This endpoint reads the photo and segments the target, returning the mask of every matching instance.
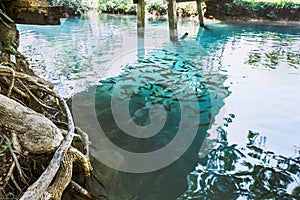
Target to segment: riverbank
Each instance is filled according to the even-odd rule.
[[[262,21],[300,21],[300,2],[293,0],[271,1],[273,0],[207,0],[202,2],[204,17],[208,19],[224,20],[229,21],[253,21],[257,22]],[[101,1],[98,8],[99,12],[114,14],[136,15],[136,4],[125,0],[120,3],[116,1]],[[197,9],[196,1],[177,3],[177,14],[179,17],[192,18],[196,19],[198,14]],[[146,1],[146,9],[149,15],[156,17],[167,16],[167,4],[164,4],[163,1],[150,2]]]
[[[15,23],[0,10],[1,14],[0,18],[3,23],[0,23],[0,161],[1,165],[0,174],[0,199],[40,199],[42,196],[48,199],[60,199],[69,184],[72,185],[72,180],[73,168],[80,169],[80,173],[85,175],[84,181],[91,180],[91,165],[89,161],[88,138],[86,134],[79,129],[74,127],[74,123],[69,109],[64,99],[58,95],[53,87],[53,84],[40,77],[31,69],[26,57],[18,51],[19,43],[19,32]],[[73,191],[77,189],[77,193],[83,197],[92,197],[93,195],[85,191],[78,179],[76,184],[72,186]],[[77,132],[79,138],[78,142],[73,141]],[[75,161],[81,165],[81,167],[73,165]]]
[[[275,1],[275,2],[260,0],[262,1],[248,0],[208,0],[204,3],[206,3],[206,9],[205,16],[206,18],[230,21],[253,21],[257,22],[262,21],[292,21],[296,22],[300,20],[300,2],[292,1]]]
[[[297,69],[281,73],[282,67],[287,68],[297,60],[298,50],[297,41],[299,30],[293,26],[287,27],[256,26],[250,25],[238,26],[224,23],[208,25],[208,29],[201,30],[196,23],[178,20],[178,34],[188,32],[189,36],[179,45],[173,45],[169,40],[167,21],[148,21],[146,23],[145,48],[161,49],[159,54],[154,57],[146,54],[148,60],[141,60],[142,64],[147,62],[146,67],[139,68],[154,77],[160,77],[159,70],[148,71],[149,66],[168,67],[176,72],[185,63],[189,69],[160,81],[170,81],[178,80],[181,84],[184,77],[179,75],[200,72],[210,67],[214,67],[230,78],[225,83],[232,92],[226,100],[226,111],[234,113],[236,117],[230,127],[230,137],[244,142],[246,132],[249,128],[262,133],[268,138],[267,144],[276,155],[288,156],[279,151],[283,149],[287,152],[295,152],[291,148],[294,144],[297,127],[298,106],[297,101],[298,78]],[[134,71],[128,69],[128,73],[122,73],[122,65],[128,63],[127,68],[132,68],[131,59],[135,58],[137,47],[136,16],[108,15],[95,13],[85,18],[66,19],[60,27],[50,26],[46,27],[36,26],[19,26],[22,50],[30,59],[36,71],[44,73],[40,76],[58,85],[57,90],[65,94],[69,87],[86,91],[76,101],[82,104],[74,104],[79,110],[76,114],[89,114],[87,99],[95,99],[96,106],[90,108],[97,108],[97,123],[92,123],[91,117],[83,117],[79,126],[89,134],[92,142],[91,149],[91,155],[95,155],[96,150],[101,157],[99,149],[103,147],[97,126],[101,125],[107,134],[116,144],[127,145],[130,151],[134,145],[130,140],[126,140],[119,130],[114,128],[115,124],[109,109],[110,101],[109,87],[114,83],[112,78],[119,75],[125,79],[124,75]],[[109,199],[122,199],[127,198],[135,199],[177,199],[165,197],[181,195],[186,189],[186,174],[194,170],[195,165],[187,159],[182,158],[177,164],[167,169],[145,174],[134,174],[124,173],[111,169],[105,169],[99,160],[91,160],[94,168],[102,180]],[[186,58],[188,62],[178,62],[174,65],[169,55],[175,51],[178,58]],[[134,119],[139,119],[138,124],[148,117],[147,113],[138,111]],[[209,75],[200,77],[209,79],[208,85],[218,90]],[[122,161],[118,153],[106,155],[109,158]],[[273,69],[268,66],[276,63],[280,64],[279,69]],[[161,147],[154,140],[152,149]],[[200,44],[209,52],[204,56]],[[163,137],[171,131],[165,131],[157,135]],[[90,85],[99,85],[94,93]],[[212,72],[211,77],[224,77]],[[189,186],[196,185],[195,182],[189,182]],[[158,141],[169,141],[167,137]],[[227,194],[238,194],[231,190]],[[200,132],[205,134],[204,125]],[[201,117],[208,116],[205,111]],[[253,65],[244,64],[244,60]],[[133,72],[133,79],[138,75]],[[99,84],[99,80],[103,80],[103,84]],[[218,189],[220,185],[212,185]],[[274,124],[283,128],[273,127]],[[197,195],[196,191],[190,195]],[[186,155],[198,155],[198,153]],[[205,184],[211,188],[210,184]]]

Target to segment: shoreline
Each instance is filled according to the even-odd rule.
[[[232,17],[219,17],[215,18],[209,17],[204,17],[204,24],[205,22],[218,23],[226,22],[235,23],[253,23],[271,25],[300,25],[300,20],[296,21],[297,20],[279,20],[273,19],[257,18],[234,16],[230,16]],[[146,13],[145,15],[145,19],[147,20],[151,20],[155,21],[156,20],[168,20],[168,15],[154,16],[150,13]],[[130,14],[126,14],[118,13],[120,14],[106,12],[102,12],[96,11],[97,13],[101,15],[103,14],[111,16],[133,17],[135,17],[138,15]],[[177,20],[183,20],[190,21],[199,22],[198,17],[198,15],[194,16],[186,17],[182,17],[178,16]],[[268,24],[265,23],[267,22]]]
[[[215,21],[220,23],[225,22],[235,23],[244,24],[248,24],[246,23],[253,24],[270,25],[300,25],[300,21],[286,20],[270,20],[266,19],[248,18],[247,18],[229,17],[225,17],[223,18],[213,19],[205,18],[205,21]],[[268,24],[265,23],[267,22]]]

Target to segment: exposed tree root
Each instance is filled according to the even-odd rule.
[[[49,187],[47,189],[44,195],[44,196],[48,197],[44,199],[60,199],[62,195],[63,191],[64,191],[71,181],[73,169],[73,164],[74,162],[78,162],[81,164],[85,174],[86,179],[90,176],[90,166],[89,162],[86,158],[81,152],[76,149],[72,147],[70,147],[67,153],[63,158],[61,167],[57,174],[57,176],[53,184]],[[76,183],[73,180],[73,185],[76,185],[76,189],[80,191],[84,191],[84,189]],[[86,196],[92,196],[88,193],[84,192],[82,193]]]
[[[75,127],[71,113],[64,99],[57,95],[52,84],[40,78],[34,74],[24,56],[17,51],[19,40],[19,36],[16,26],[13,22],[4,22],[0,23],[0,167],[0,198],[28,199],[32,200],[39,199],[61,199],[63,192],[67,189],[76,190],[83,198],[92,199],[93,195],[88,192],[85,188],[71,180],[75,161],[81,167],[85,178],[84,183],[88,180],[92,172],[92,168],[89,158],[89,140],[87,134]]]
[[[21,165],[19,163],[18,159],[11,146],[8,147],[14,161],[13,164],[14,165],[17,167],[17,171],[21,180],[24,184],[27,184],[27,182],[24,176],[25,176],[22,169],[21,170]],[[7,142],[8,143],[10,142],[7,136],[5,135],[3,135],[3,136]]]
[[[79,163],[85,175],[85,182],[90,176],[92,168],[89,158],[89,140],[87,134],[80,129],[75,127],[71,113],[64,99],[60,98],[53,89],[53,85],[35,76],[29,75],[17,70],[17,66],[12,63],[0,63],[0,93],[20,103],[25,107],[30,108],[43,115],[57,124],[64,125],[63,129],[67,132],[63,140],[54,153],[50,151],[42,154],[46,158],[41,165],[35,162],[40,162],[37,155],[25,148],[23,144],[19,142],[20,133],[18,128],[14,129],[10,125],[6,126],[7,123],[2,120],[11,120],[3,115],[7,115],[3,109],[0,113],[0,163],[6,163],[2,170],[4,175],[0,180],[0,196],[5,197],[16,197],[23,200],[44,199],[61,199],[63,193],[69,184],[71,189],[76,191],[86,199],[93,199],[93,195],[89,193],[86,189],[72,180],[73,168],[73,163]],[[82,153],[76,147],[72,146],[74,139],[79,140],[82,144]],[[27,122],[25,116],[25,120],[15,123],[35,123],[33,120]],[[37,176],[34,169],[45,170]],[[28,112],[34,115],[34,112],[29,111],[23,111],[22,116]],[[47,163],[47,157],[52,159]],[[6,101],[3,97],[1,101]],[[35,126],[30,126],[32,130]],[[29,161],[33,165],[28,165]],[[18,112],[16,108],[14,112]],[[46,164],[47,168],[43,168]],[[37,180],[33,183],[33,179]],[[10,99],[9,103],[13,102]],[[0,176],[2,172],[0,169]]]
[[[72,180],[71,179],[70,186],[72,189],[73,190],[80,194],[87,199],[92,199],[94,198],[92,194],[91,194],[85,189],[78,184]]]

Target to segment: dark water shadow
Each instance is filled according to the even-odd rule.
[[[179,54],[157,49],[148,51],[144,58],[139,59],[137,63],[126,65],[121,75],[101,81],[99,86],[92,87],[88,91],[75,95],[71,102],[77,102],[72,112],[76,112],[76,123],[90,135],[92,152],[97,159],[97,154],[104,155],[101,148],[101,139],[97,132],[99,124],[109,140],[117,146],[131,152],[141,153],[155,151],[171,143],[181,127],[184,127],[185,134],[193,134],[188,132],[196,129],[196,135],[190,146],[186,150],[180,145],[173,151],[182,151],[183,155],[171,164],[161,169],[146,173],[132,173],[122,172],[113,169],[96,160],[93,161],[97,174],[104,174],[104,183],[109,199],[175,199],[187,189],[186,177],[191,170],[193,170],[199,158],[198,153],[207,132],[214,120],[214,116],[218,113],[223,104],[223,99],[230,94],[228,89],[222,85],[227,76],[214,73],[210,76],[201,74],[201,66],[197,66],[182,58]],[[129,110],[132,121],[140,126],[146,126],[154,122],[149,113],[150,107],[157,105],[163,106],[167,114],[163,128],[155,136],[144,138],[139,138],[126,134],[116,123],[112,110],[112,98],[121,99],[126,95],[130,96],[129,106],[125,108],[113,103],[114,109],[120,110],[120,116],[124,109]],[[116,152],[108,155],[111,159],[116,160],[122,165],[124,157]],[[91,123],[93,117],[97,117],[97,125]],[[114,93],[117,87],[120,92]],[[183,146],[185,138],[181,138]],[[91,115],[93,108],[96,112]],[[87,99],[92,99],[93,104]],[[132,163],[133,168],[137,163]],[[173,156],[171,151],[169,157]],[[155,116],[155,112],[151,114]],[[121,123],[126,124],[126,121]]]

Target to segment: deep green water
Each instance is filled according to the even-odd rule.
[[[76,122],[84,130],[89,133],[95,168],[106,188],[92,188],[96,193],[104,190],[109,199],[236,199],[295,199],[300,197],[300,163],[299,158],[300,100],[300,26],[283,24],[232,24],[208,22],[208,29],[199,28],[193,21],[179,21],[178,30],[180,36],[188,31],[189,37],[175,44],[169,41],[167,21],[147,21],[145,36],[143,50],[138,44],[135,17],[102,15],[91,13],[83,19],[65,19],[61,26],[36,26],[18,25],[21,38],[21,51],[28,56],[31,65],[39,75],[54,83],[56,88],[62,96],[69,97],[74,96],[70,102]],[[148,152],[156,152],[160,155],[139,160],[131,159],[124,151],[140,154]],[[166,167],[159,169],[168,160],[176,160]],[[108,146],[108,138],[118,149]],[[119,171],[104,165],[108,165],[121,169],[126,172]],[[145,173],[128,173],[133,171]]]

